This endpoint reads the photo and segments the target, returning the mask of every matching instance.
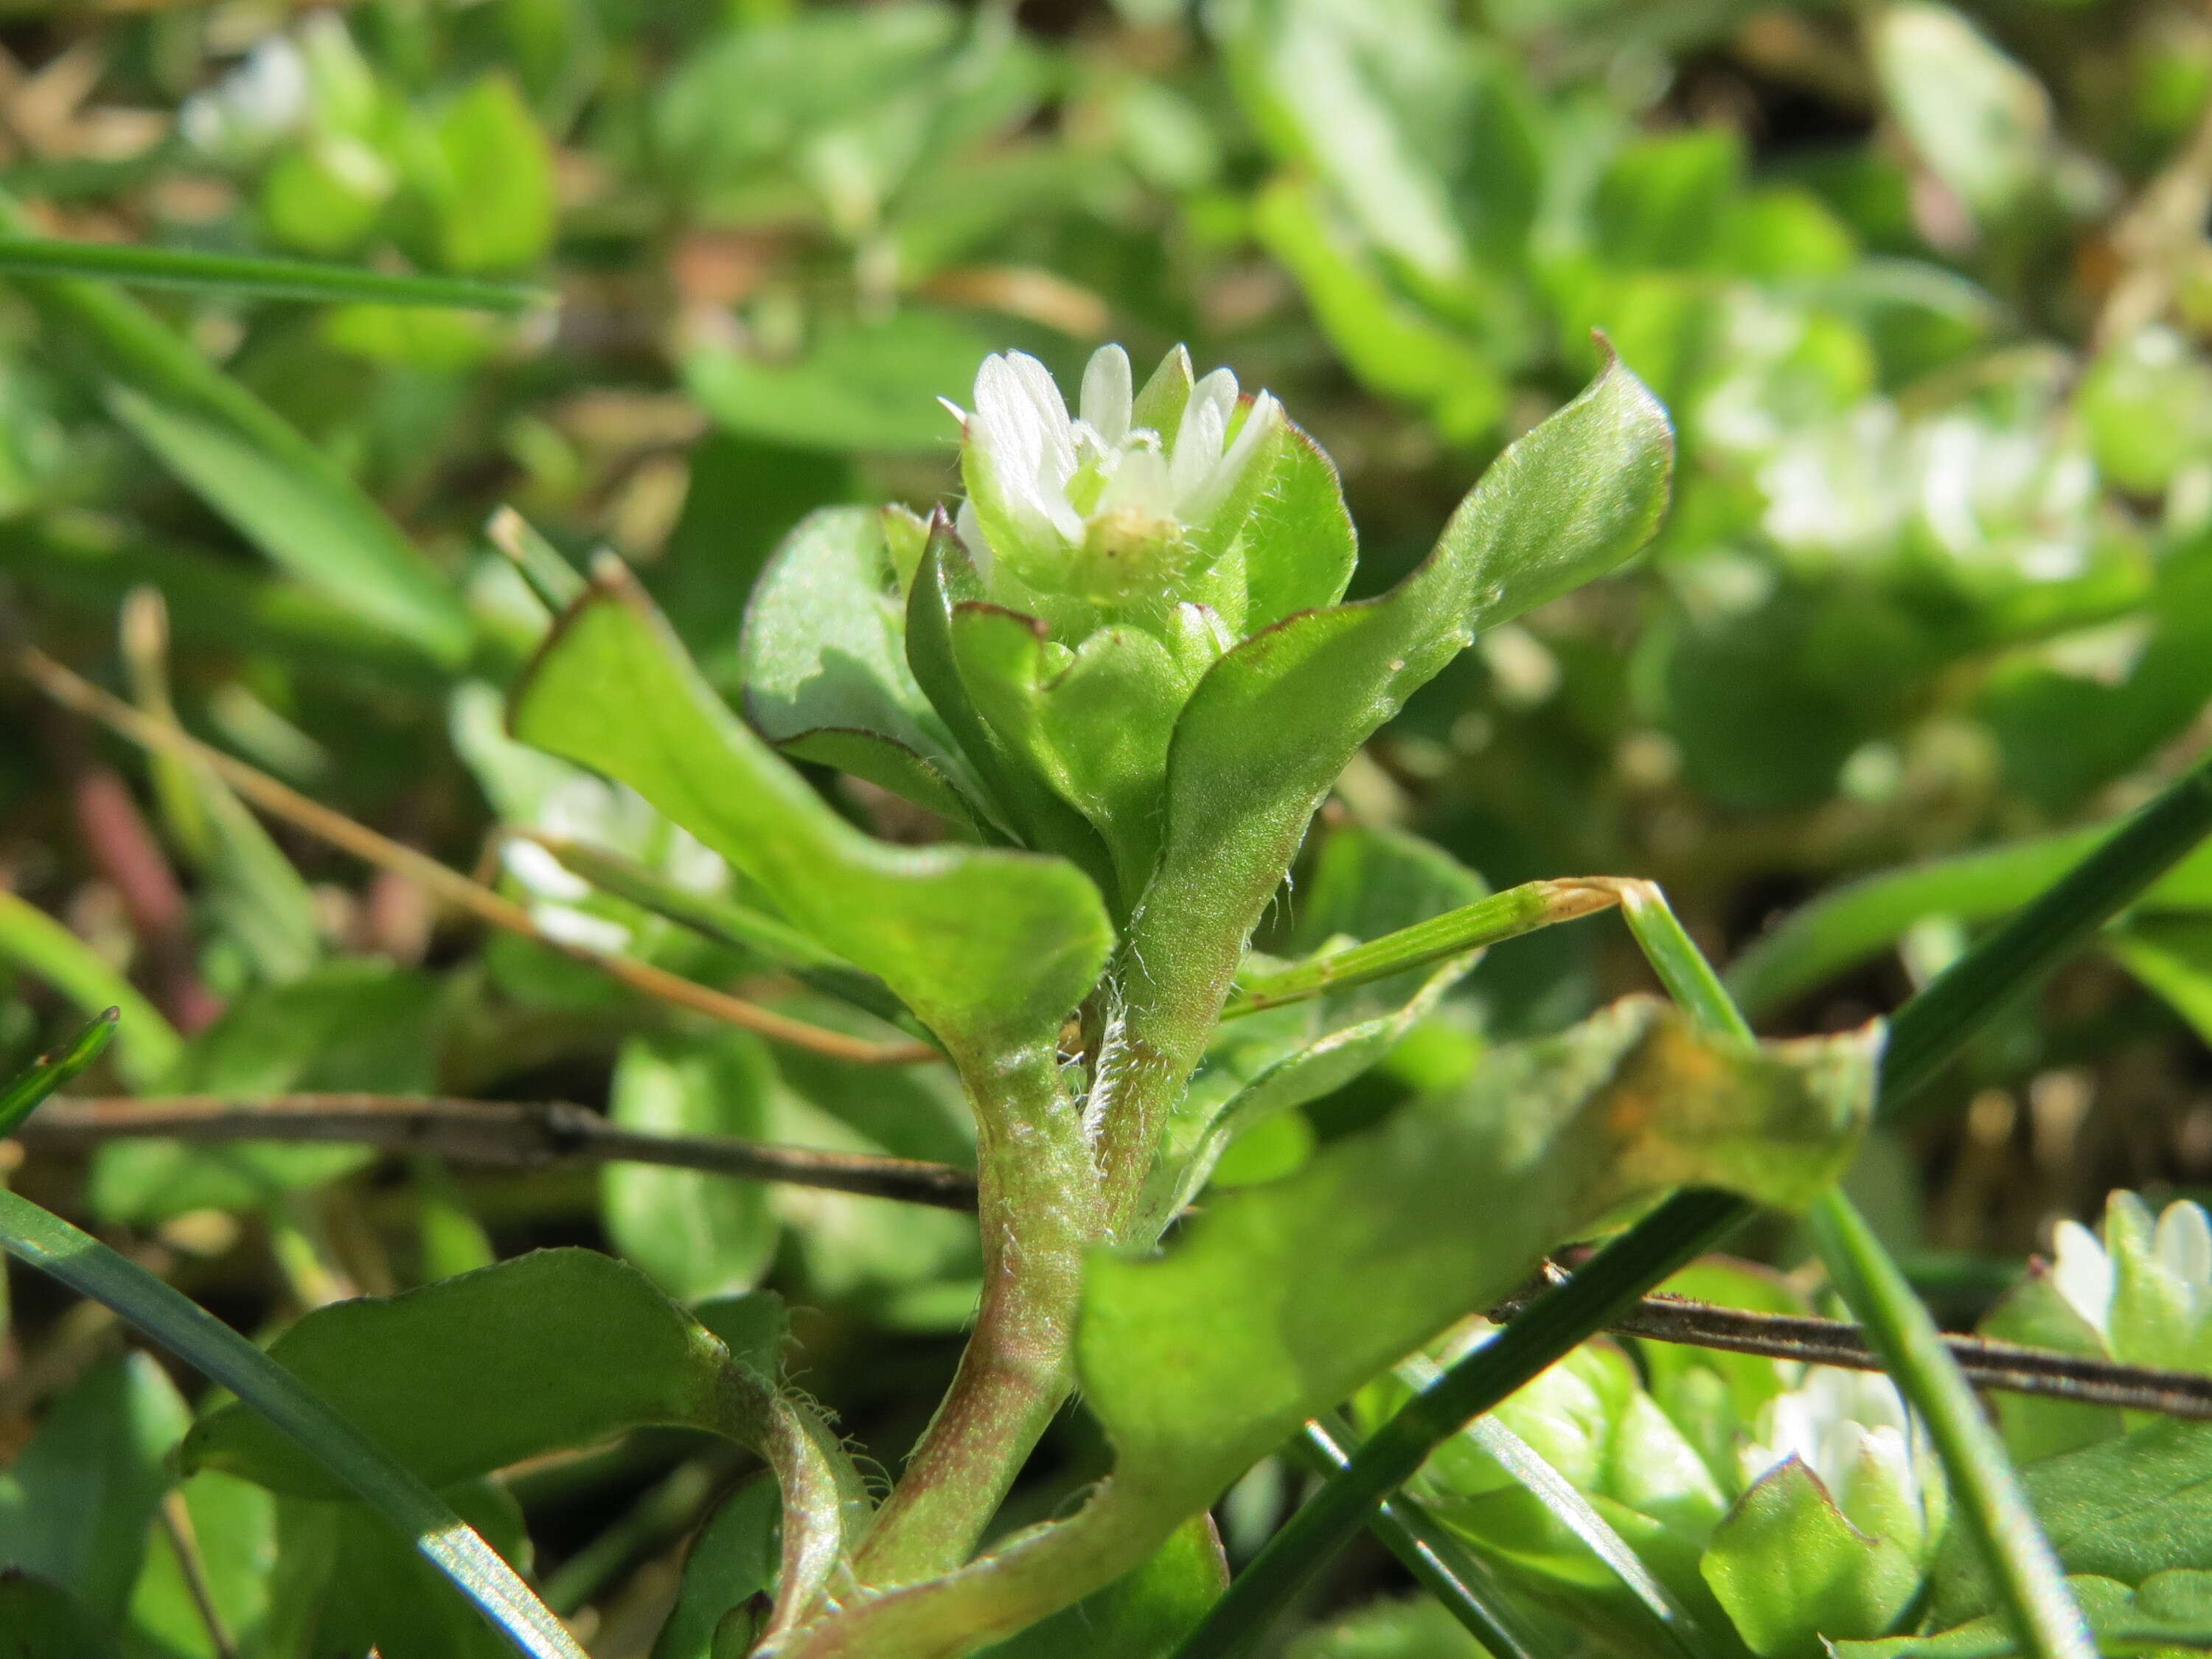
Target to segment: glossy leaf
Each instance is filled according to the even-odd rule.
[[[1802,1202],[1839,1168],[1871,1104],[1872,1050],[1863,1037],[1752,1054],[1701,1043],[1661,1006],[1631,1000],[1560,1036],[1494,1052],[1462,1092],[1410,1104],[1379,1129],[1334,1144],[1296,1177],[1220,1200],[1159,1260],[1099,1255],[1088,1268],[1079,1347],[1087,1397],[1120,1450],[1118,1480],[1177,1505],[1203,1504],[1266,1449],[1455,1316],[1511,1287],[1550,1243],[1640,1192],[1688,1182],[1735,1186],[1782,1203]],[[1479,1178],[1489,1199],[1470,1209],[1466,1183]]]
[[[2156,1574],[2181,1569],[2212,1571],[2212,1427],[2199,1423],[2170,1420],[2032,1463],[2021,1471],[2021,1481],[2059,1559],[2069,1573],[2092,1575],[2138,1586]],[[1954,1536],[1936,1564],[1930,1617],[1940,1627],[1958,1624],[1992,1607],[1990,1590],[1970,1547]]]
[[[118,1626],[141,1566],[155,1509],[169,1484],[166,1460],[191,1423],[189,1409],[166,1373],[149,1355],[137,1353],[104,1361],[88,1371],[52,1407],[28,1445],[0,1478],[0,1569],[19,1569],[69,1589],[98,1624],[111,1631]]]
[[[774,894],[794,923],[890,987],[947,1044],[975,1051],[1047,1042],[1097,977],[1112,939],[1097,891],[1076,870],[1051,859],[954,847],[896,848],[866,837],[841,818],[720,702],[635,588],[604,583],[565,620],[514,696],[513,721],[517,736],[623,781]]]
[[[775,1535],[780,1513],[775,1482],[757,1478],[744,1484],[721,1503],[693,1541],[685,1562],[677,1599],[655,1641],[651,1659],[717,1659],[717,1633],[727,1620],[748,1620],[747,1603],[772,1591],[776,1565]]]
[[[671,1295],[685,1303],[750,1288],[769,1265],[779,1231],[766,1186],[658,1166],[617,1164],[601,1173],[601,1212],[611,1241]],[[633,1037],[617,1061],[610,1101],[611,1118],[626,1127],[649,1132],[766,1138],[776,1075],[763,1043],[741,1033],[724,1033],[702,1040]]]
[[[334,1304],[310,1313],[271,1345],[270,1357],[325,1398],[417,1475],[435,1486],[470,1479],[540,1451],[592,1443],[624,1429],[656,1423],[712,1427],[722,1421],[716,1393],[726,1351],[634,1268],[592,1251],[565,1248],[541,1251],[398,1295]],[[331,1497],[343,1491],[312,1456],[245,1406],[222,1407],[192,1429],[183,1449],[185,1468],[222,1469],[296,1496]]]

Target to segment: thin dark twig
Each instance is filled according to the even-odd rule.
[[[2212,1376],[2129,1365],[2109,1360],[1948,1333],[1942,1340],[1968,1380],[1981,1388],[2160,1413],[2185,1419],[2212,1421]],[[1658,1292],[1644,1297],[1607,1327],[1613,1333],[1662,1341],[1861,1370],[1881,1370],[1882,1365],[1856,1323],[1823,1318],[1736,1310]],[[1518,1298],[1490,1312],[1499,1323],[1524,1310],[1531,1298]]]
[[[120,1138],[154,1137],[196,1141],[289,1140],[367,1144],[393,1152],[429,1152],[467,1162],[532,1168],[560,1161],[646,1163],[754,1180],[779,1182],[964,1211],[975,1207],[975,1177],[953,1165],[877,1155],[794,1147],[732,1137],[650,1133],[627,1128],[585,1107],[568,1103],[495,1103],[431,1096],[305,1092],[249,1101],[202,1097],[82,1098],[52,1102],[17,1134],[36,1150],[80,1148]]]

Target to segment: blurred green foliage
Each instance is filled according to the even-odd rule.
[[[1599,329],[1672,410],[1682,446],[1667,526],[1631,571],[1487,633],[1376,738],[1337,788],[1332,822],[1425,835],[1497,887],[1544,875],[1650,875],[1723,958],[1796,903],[1859,875],[2104,822],[2203,751],[2212,664],[2212,21],[2185,1],[1247,0],[795,5],[774,0],[380,0],[298,14],[255,0],[98,11],[17,1],[0,33],[0,215],[46,234],[545,283],[559,302],[517,315],[0,280],[0,623],[324,802],[495,881],[548,933],[720,983],[767,972],[775,954],[683,928],[505,830],[588,842],[692,894],[744,906],[763,895],[635,795],[509,739],[498,709],[545,619],[483,526],[512,504],[579,567],[602,544],[628,558],[720,690],[738,691],[746,599],[787,531],[821,506],[945,501],[957,490],[952,421],[985,352],[1018,347],[1072,381],[1103,338],[1148,362],[1176,341],[1275,393],[1336,460],[1365,544],[1358,594],[1402,574],[1486,462],[1590,377]],[[227,1095],[364,1090],[605,1101],[620,1123],[966,1162],[972,1131],[938,1073],[866,1072],[692,1024],[528,939],[489,937],[288,829],[265,834],[212,773],[172,765],[137,799],[184,885],[162,914],[87,781],[138,770],[10,677],[0,687],[0,885],[68,924],[76,944],[0,911],[0,1071],[24,1060],[125,973],[183,1033],[124,1033],[132,1086]],[[631,1167],[592,1182],[395,1172],[356,1148],[124,1142],[23,1177],[170,1253],[246,1322],[298,1312],[323,1276],[386,1290],[532,1243],[605,1242],[687,1301],[774,1284],[815,1309],[812,1387],[891,1447],[917,1430],[975,1295],[974,1227],[945,1212]],[[1888,1147],[1883,1229],[1971,1306],[2059,1213],[2094,1212],[2107,1187],[2212,1184],[2212,938],[2203,896],[2177,887],[1955,1069],[1966,1126]],[[1230,1147],[1222,1180],[1261,1179],[1468,1066],[1486,1043],[1551,1029],[1640,980],[1612,935],[1591,927],[1511,946],[1411,1025],[1383,1066]],[[202,1473],[182,1488],[242,1653],[374,1631],[328,1584],[355,1518]],[[100,1595],[132,1656],[211,1654],[167,1534],[141,1510],[64,1563],[0,1534],[0,1559]],[[1796,1030],[1855,1024],[1941,967],[1994,911],[1932,880],[1888,906],[1850,962],[1763,1014]],[[464,1491],[463,1512],[566,1559],[694,1447],[646,1438],[618,1455]],[[141,1361],[103,1361],[67,1388],[9,1477],[50,1480],[97,1413],[143,1438],[178,1410]],[[1386,1605],[1295,1636],[1298,1655],[1456,1655],[1456,1628]],[[576,1603],[619,1633],[690,1517],[593,1570]],[[0,1445],[67,1372],[0,1360]],[[901,802],[847,786],[832,804],[896,839],[937,832]],[[118,610],[142,586],[166,599],[167,638],[117,637]],[[429,1616],[407,1655],[477,1652],[475,1627]],[[1043,1513],[1099,1456],[1071,1429],[1058,1486],[1023,1498]],[[15,1334],[25,1354],[76,1340],[39,1304]],[[855,1024],[811,991],[769,988],[785,1012]],[[1310,933],[1295,889],[1260,943]]]

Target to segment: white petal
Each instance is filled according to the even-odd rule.
[[[630,942],[630,929],[617,921],[556,904],[540,904],[531,907],[531,918],[543,933],[559,942],[609,953],[622,951]]]
[[[1197,500],[1205,494],[1221,458],[1229,416],[1234,406],[1234,381],[1225,370],[1217,370],[1198,384],[1187,407],[1173,447],[1170,472],[1175,498],[1179,501]],[[1219,396],[1225,380],[1229,402]]]
[[[521,884],[540,898],[574,901],[586,898],[592,891],[590,884],[562,865],[548,848],[534,841],[507,840],[501,849],[501,862]]]
[[[1072,422],[1062,395],[1044,364],[1027,354],[1012,351],[1002,357],[1030,412],[1040,446],[1040,474],[1056,484],[1064,483],[1077,461]]]
[[[1227,498],[1280,420],[1280,406],[1270,393],[1262,392],[1255,400],[1238,434],[1198,490],[1187,499],[1179,498],[1179,507],[1186,523],[1200,523],[1210,517]]]
[[[1091,358],[1085,370],[1080,398],[1080,416],[1097,434],[1103,445],[1109,447],[1120,445],[1127,436],[1133,399],[1132,370],[1127,353],[1116,343],[1100,347]]]
[[[2154,1235],[2154,1257],[2190,1287],[2202,1287],[2212,1279],[2212,1222],[2202,1206],[2186,1200],[2168,1205],[2159,1218]]]
[[[2069,1218],[2058,1223],[2053,1235],[2054,1261],[2051,1273],[2051,1283],[2066,1302],[2100,1333],[2109,1334],[2109,1319],[2115,1286],[2115,1274],[2112,1261],[2094,1234]]]

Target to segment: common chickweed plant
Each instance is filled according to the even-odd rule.
[[[2087,1652],[2086,1613],[2131,1643],[2186,1644],[2202,1575],[2115,1568],[2080,1531],[2112,1459],[2145,1496],[2126,1527],[2138,1569],[2159,1504],[2182,1502],[2198,1442],[2122,1416],[2167,1367],[2199,1365],[2212,1249],[2202,1212],[2116,1197],[2101,1242],[2075,1225],[1990,1321],[2015,1370],[2088,1358],[2138,1392],[2009,1400],[2000,1428],[2031,1472],[2025,1486],[1918,1304],[1837,1186],[1881,1098],[1912,1087],[2019,985],[2193,843],[2209,809],[2186,784],[1903,1012],[1886,1070],[1881,1029],[1760,1043],[1650,883],[1593,875],[1493,892],[1413,836],[1342,827],[1324,836],[1273,955],[1252,949],[1334,786],[1369,738],[1478,635],[1618,567],[1666,511],[1673,441],[1664,410],[1609,350],[1596,380],[1490,465],[1417,568],[1374,598],[1346,604],[1358,548],[1331,462],[1276,402],[1173,350],[1142,381],[1115,345],[1091,358],[1073,411],[1044,367],[1020,353],[988,358],[957,421],[964,495],[953,513],[831,507],[802,520],[760,578],[744,626],[742,714],[711,686],[626,566],[603,554],[585,580],[516,520],[497,532],[542,606],[540,645],[497,711],[464,699],[458,738],[511,779],[528,836],[507,848],[521,907],[445,874],[489,921],[634,983],[673,934],[744,949],[807,984],[820,1024],[753,1009],[759,1030],[850,1060],[949,1069],[973,1126],[975,1174],[864,1158],[799,1177],[975,1207],[981,1278],[963,1358],[917,1442],[887,1484],[796,1382],[780,1303],[702,1288],[680,1302],[612,1256],[549,1249],[307,1312],[261,1355],[160,1282],[26,1200],[0,1194],[0,1235],[14,1252],[106,1303],[234,1391],[182,1434],[182,1470],[276,1498],[277,1529],[307,1599],[255,1623],[255,1653],[307,1653],[317,1631],[378,1629],[386,1655],[463,1653],[482,1625],[441,1623],[457,1586],[515,1647],[573,1656],[576,1640],[490,1543],[514,1530],[486,1477],[520,1462],[657,1425],[734,1441],[768,1465],[698,1534],[653,1654],[947,1659],[975,1653],[1188,1656],[1241,1650],[1363,1499],[1407,1480],[1375,1521],[1461,1626],[1494,1651],[1814,1656],[1850,1644],[2047,1654]],[[1222,1166],[1389,1056],[1486,948],[1616,906],[1670,996],[1632,996],[1551,1035],[1493,1045],[1367,1127]],[[1896,1378],[1816,1364],[1820,1336],[1746,1352],[1579,1340],[1755,1206],[1805,1211],[1833,1284]],[[1338,1474],[1228,1595],[1209,1511],[1250,1469],[1300,1439]],[[1075,1401],[1103,1434],[1110,1463],[1057,1513],[1024,1519],[1006,1504],[1048,1426]],[[31,655],[34,678],[186,766],[331,834],[315,810]],[[1765,1270],[1710,1261],[1671,1280],[1690,1296],[1804,1325],[1802,1288]],[[894,843],[861,828],[798,763],[845,774],[937,827]],[[1521,1292],[1555,1250],[1634,1224],[1624,1237],[1501,1331],[1479,1316]],[[106,1615],[41,1577],[0,1579],[29,1629],[102,1631]],[[106,1043],[112,1018],[10,1087],[0,1127],[19,1123]],[[746,1091],[744,1074],[639,1049],[630,1088]],[[384,1550],[386,1602],[359,1617],[331,1611],[350,1559]],[[168,1534],[178,1583],[207,1589],[194,1545]],[[146,1412],[166,1410],[159,1374],[126,1373]],[[391,1522],[429,1565],[390,1571]],[[763,1173],[777,1151],[726,1141]]]

